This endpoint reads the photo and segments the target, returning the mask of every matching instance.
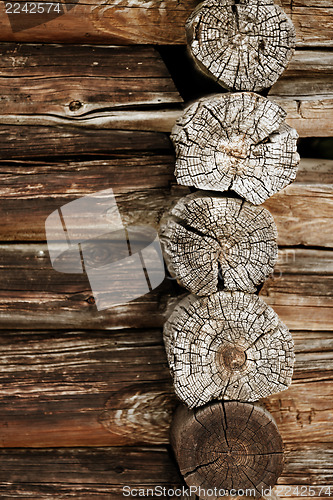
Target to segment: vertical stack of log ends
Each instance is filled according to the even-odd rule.
[[[173,129],[171,136],[176,152],[175,175],[179,184],[192,187],[195,192],[179,200],[170,212],[161,219],[160,234],[165,260],[171,276],[190,292],[173,310],[164,327],[164,341],[176,393],[183,403],[175,414],[171,430],[171,441],[180,470],[187,484],[198,488],[201,498],[215,499],[236,490],[241,495],[264,497],[277,480],[283,469],[283,443],[273,418],[258,402],[261,398],[286,389],[291,383],[294,359],[293,341],[288,329],[273,310],[255,293],[272,272],[277,258],[277,231],[272,215],[259,204],[295,180],[299,157],[296,146],[298,133],[285,123],[286,112],[275,103],[256,93],[268,88],[279,78],[292,56],[295,43],[295,29],[281,8],[269,0],[207,0],[196,8],[186,23],[188,47],[198,67],[231,92],[203,97],[187,107]]]

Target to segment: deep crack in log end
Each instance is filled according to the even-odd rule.
[[[279,319],[275,312],[259,296],[240,292],[218,292],[208,297],[196,298],[192,295],[185,298],[175,308],[164,326],[164,342],[177,396],[190,408],[201,406],[215,399],[245,401],[253,402],[272,394],[285,390],[291,383],[294,361],[294,344],[289,330]]]
[[[241,200],[200,191],[180,199],[169,213],[162,218],[159,235],[165,260],[170,273],[183,286],[191,292],[199,296],[205,296],[223,289],[255,292],[258,285],[265,281],[273,271],[277,258],[277,231],[272,215],[265,209]]]
[[[272,416],[261,407],[247,403],[234,402],[214,403],[197,410],[189,410],[182,406],[178,408],[174,417],[171,429],[171,441],[180,470],[189,486],[199,486],[203,489],[232,490],[252,490],[255,497],[260,498],[263,490],[274,486],[278,478],[282,472],[284,460],[282,439]]]
[[[245,91],[260,91],[273,85],[278,79],[285,69],[292,57],[296,43],[296,32],[291,20],[280,7],[269,1],[247,1],[237,2],[233,0],[207,0],[197,7],[186,22],[186,30],[188,46],[193,57],[201,69],[228,90]]]
[[[175,175],[179,184],[206,190],[223,191],[232,190],[242,197],[254,204],[260,204],[289,184],[295,179],[300,158],[297,152],[297,132],[285,123],[286,112],[273,101],[251,92],[242,92],[213,95],[203,98],[187,107],[174,126],[171,136],[176,152],[176,162]]]

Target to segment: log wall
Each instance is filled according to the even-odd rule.
[[[0,413],[0,490],[2,498],[34,498],[121,499],[123,484],[134,488],[162,486],[178,487],[182,484],[168,444],[169,421],[176,404],[162,342],[161,328],[174,301],[185,291],[168,277],[155,291],[128,304],[97,312],[86,276],[60,274],[52,269],[45,241],[45,219],[53,210],[79,197],[112,186],[125,224],[147,224],[156,228],[163,213],[174,200],[189,192],[174,184],[174,154],[168,135],[184,104],[154,44],[184,44],[184,22],[196,2],[153,2],[121,0],[113,3],[92,1],[66,5],[64,15],[24,30],[22,17],[16,19],[16,32],[0,5],[0,289]],[[303,159],[296,182],[265,202],[277,223],[280,247],[278,265],[259,293],[291,329],[296,345],[296,367],[292,387],[263,401],[276,420],[286,446],[286,464],[276,492],[283,498],[297,498],[296,487],[313,486],[315,495],[305,490],[313,499],[333,494],[323,487],[332,484],[333,470],[332,450],[333,296],[333,160]],[[289,68],[268,93],[288,111],[287,122],[298,130],[301,137],[333,137],[332,38],[332,5],[328,0],[283,0],[282,4],[292,18],[297,31],[298,47]]]

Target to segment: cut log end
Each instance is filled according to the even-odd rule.
[[[200,296],[208,295],[222,289],[255,292],[258,285],[264,281],[272,273],[277,257],[277,230],[271,214],[265,208],[253,206],[249,203],[239,199],[214,196],[203,192],[198,192],[180,199],[170,213],[161,220],[160,235],[165,261],[172,276],[178,279],[178,282],[190,291]]]
[[[175,175],[179,184],[207,190],[222,191],[232,190],[247,200],[255,204],[260,204],[289,184],[295,179],[300,158],[297,152],[297,131],[284,123],[286,113],[280,106],[261,96],[251,93],[239,93],[237,94],[221,94],[203,98],[189,106],[173,128],[171,137],[176,151],[176,164]]]
[[[258,296],[239,292],[219,292],[208,297],[199,299],[189,295],[176,306],[164,327],[164,338],[168,360],[173,378],[176,394],[190,408],[203,405],[214,399],[236,400],[253,402],[272,394],[287,389],[291,382],[294,360],[293,341],[288,329],[279,319],[275,312]]]
[[[292,57],[296,41],[296,32],[291,21],[281,8],[270,1],[208,0],[198,6],[187,21],[186,26],[187,39],[191,53],[201,69],[215,79],[222,86],[230,90],[239,90],[260,91],[273,85],[283,72]]]
[[[283,443],[274,420],[268,412],[261,407],[246,403],[229,402],[227,403],[215,403],[195,411],[180,407],[176,410],[171,429],[171,440],[181,473],[189,486],[200,487],[203,494],[200,498],[209,498],[213,500],[227,495],[232,490],[244,495],[260,498],[264,495],[270,487],[274,486],[283,469]]]

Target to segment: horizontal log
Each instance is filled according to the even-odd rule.
[[[185,292],[172,279],[166,278],[160,286],[153,291],[135,300],[101,311],[97,311],[86,274],[65,274],[54,270],[51,265],[45,244],[10,244],[0,246],[0,309],[1,315],[0,328],[28,329],[59,328],[142,328],[162,326],[168,313],[168,299],[176,300],[178,295]],[[289,328],[296,330],[328,330],[333,327],[333,313],[332,284],[333,280],[331,251],[310,251],[306,253],[297,249],[289,249],[285,256],[279,257],[284,260],[281,271],[277,265],[274,275],[266,281],[260,293],[265,302],[272,306],[276,312]],[[121,269],[114,285],[119,291],[120,300],[129,287],[129,276],[125,269]],[[315,271],[319,262],[319,273]],[[130,282],[133,287],[133,276]],[[291,272],[287,271],[291,265]]]
[[[170,150],[170,144],[166,134],[144,131],[133,132],[122,130],[101,130],[81,128],[77,129],[70,126],[64,127],[32,126],[20,125],[21,126],[11,125],[7,126],[0,126],[0,159],[21,159],[25,160],[47,158],[51,163],[56,159],[68,159],[80,157],[109,157],[113,154],[131,151],[131,157],[136,152],[159,150]]]
[[[309,51],[305,50],[296,50],[284,73],[279,79],[271,88],[269,94],[277,96],[300,96],[331,95],[333,90],[333,84],[332,80],[333,70],[333,53],[328,51],[318,50]]]
[[[278,244],[290,246],[294,245],[305,245],[319,247],[333,247],[333,241],[332,209],[333,205],[333,184],[316,184],[299,182],[295,182],[270,199],[265,202],[264,207],[270,211],[276,222],[278,230]]]
[[[190,0],[180,3],[175,0],[171,0],[161,3],[157,1],[149,2],[131,2],[127,0],[118,0],[114,3],[108,4],[99,0],[89,0],[83,4],[74,0],[67,2],[65,7],[61,3],[60,13],[45,13],[30,15],[23,13],[5,15],[5,4],[1,5],[0,26],[1,40],[6,41],[41,42],[50,42],[128,44],[185,44],[185,21],[198,3],[194,0]],[[332,46],[331,31],[332,27],[331,4],[321,0],[282,0],[282,6],[291,17],[296,29],[298,46]],[[22,0],[18,3],[25,4]]]
[[[12,450],[0,450],[0,459],[3,465],[0,474],[0,494],[3,499],[32,497],[37,500],[74,498],[91,500],[104,499],[123,499],[123,485],[132,488],[153,488],[158,485],[167,488],[175,488],[182,484],[177,469],[165,447],[159,448],[111,448],[104,447],[89,449],[80,448],[72,449],[55,449],[33,450],[22,449]],[[148,498],[157,499],[157,494]],[[168,500],[170,496],[162,496]]]
[[[47,149],[44,140],[60,156],[47,162],[41,158],[33,160],[0,161],[0,172],[1,178],[0,195],[3,202],[0,206],[0,241],[45,241],[45,220],[52,211],[75,199],[109,187],[113,188],[121,215],[125,224],[146,224],[157,228],[162,215],[176,199],[189,192],[187,188],[174,185],[174,158],[171,145],[167,137],[162,134],[145,132],[138,133],[105,131],[81,136],[80,143],[75,143],[75,135],[64,135],[55,148],[56,133],[60,129],[54,129],[51,137],[48,131],[30,146],[23,136],[20,145],[26,153],[28,148],[32,155],[40,148],[41,156]],[[333,193],[333,160],[302,159],[295,183],[270,198],[264,205],[271,213],[278,228],[278,245],[300,245],[333,247],[333,226],[332,215]],[[103,159],[95,159],[78,161],[60,158],[66,148],[75,154],[75,150],[93,151],[104,148]],[[0,147],[5,145],[0,140]]]
[[[129,330],[120,332],[100,331],[57,331],[22,332],[2,331],[0,339],[1,364],[0,369],[0,420],[0,447],[114,446],[143,444],[159,445],[168,443],[171,417],[177,401],[173,390],[160,330]],[[296,358],[294,380],[289,389],[264,399],[264,403],[276,420],[284,442],[294,448],[300,448],[327,441],[332,426],[333,390],[333,341],[329,332],[293,332],[295,344]]]
[[[83,45],[34,45],[6,43],[0,45],[0,77],[1,115],[51,115],[61,117],[67,120],[80,121],[85,116],[103,109],[114,110],[118,108],[142,105],[171,104],[183,102],[161,57],[156,50],[150,47],[96,47]]]
[[[145,490],[160,486],[166,500],[177,498],[168,489],[181,489],[183,485],[174,461],[166,447],[154,448],[121,448],[103,447],[105,448],[45,449],[24,449],[0,450],[0,457],[2,465],[0,476],[0,491],[3,499],[32,497],[36,500],[55,500],[69,498],[96,500],[106,499],[124,500],[123,486],[128,486],[138,497],[140,489]],[[323,446],[301,450],[287,450],[285,468],[274,490],[281,498],[296,499],[303,492],[302,498],[310,498],[328,497],[332,495],[332,487],[327,486],[332,480],[332,470],[330,466],[332,454]],[[149,497],[153,500],[161,498],[161,492],[156,489],[156,495],[150,492]],[[195,496],[185,496],[181,498],[199,499]],[[306,487],[301,490],[302,484]]]
[[[269,94],[269,98],[284,108],[287,113],[286,121],[288,125],[294,127],[298,132],[300,137],[329,137],[333,136],[333,128],[332,124],[333,110],[333,100],[332,95],[325,95],[282,97],[275,95]]]
[[[96,142],[93,129],[134,130],[170,132],[176,120],[181,114],[180,104],[182,100],[160,56],[154,49],[147,47],[115,47],[48,45],[18,45],[3,42],[0,46],[1,61],[0,76],[1,109],[0,114],[0,135],[10,139],[5,146],[0,147],[0,158],[26,158],[57,155],[61,149],[56,143],[62,141],[63,154],[68,154],[76,148],[77,154],[90,154],[83,147],[84,143]],[[297,50],[287,70],[270,91],[269,96],[288,111],[287,123],[296,128],[301,137],[314,136],[332,136],[333,69],[332,54],[326,51],[313,51]],[[40,140],[34,149],[22,143],[22,134],[28,144],[35,143],[37,135]],[[52,144],[43,137],[51,135],[48,127],[52,127]],[[72,148],[69,152],[66,138],[70,137]],[[104,135],[102,139],[104,144],[111,141]],[[101,142],[97,140],[96,148],[101,148]]]

